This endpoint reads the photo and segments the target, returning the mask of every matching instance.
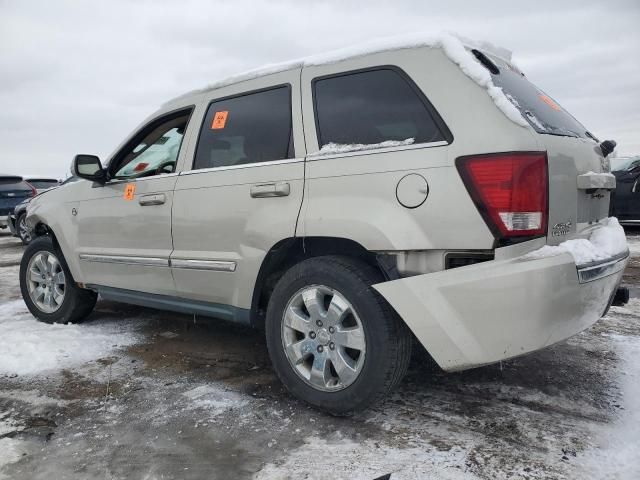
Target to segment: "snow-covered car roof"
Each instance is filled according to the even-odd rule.
[[[308,66],[326,65],[377,53],[406,49],[421,48],[425,47],[442,49],[446,56],[462,70],[464,74],[485,89],[496,105],[511,121],[523,127],[529,126],[518,110],[509,100],[500,88],[494,85],[489,71],[476,59],[471,50],[477,49],[511,63],[511,51],[487,42],[470,40],[451,33],[427,34],[422,32],[383,38],[333,51],[280,63],[267,65],[219,80],[203,88],[186,93],[169,101],[165,105],[172,103],[183,98],[208,92],[222,87],[276,73]]]

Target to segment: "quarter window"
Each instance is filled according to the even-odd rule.
[[[210,104],[204,120],[194,160],[194,169],[239,165],[250,163],[264,162],[289,158],[293,157],[290,87],[285,86],[215,101]]]
[[[431,107],[415,86],[395,69],[381,67],[381,69],[356,72],[328,78],[317,79],[313,83],[316,119],[320,147],[330,143],[343,144],[376,144],[386,141],[404,141],[413,139],[413,143],[421,143],[445,140],[442,132],[430,111]]]

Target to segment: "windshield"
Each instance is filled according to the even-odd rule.
[[[56,180],[48,180],[42,179],[44,180],[26,180],[35,188],[39,190],[44,189],[46,189],[59,185],[59,182]]]
[[[614,158],[610,159],[611,171],[628,171],[634,169],[640,165],[640,157],[632,157],[628,158]]]
[[[81,179],[79,178],[81,177],[74,176],[70,176],[70,177],[63,181],[61,185],[64,185],[75,182]]]
[[[497,68],[490,69],[493,83],[502,89],[509,100],[519,109],[523,116],[538,133],[585,138],[597,140],[587,129],[553,99],[528,80],[526,76],[513,65],[497,57],[490,56],[489,62],[493,62]],[[473,52],[479,60],[484,64],[479,55],[488,60],[489,56],[475,50]]]

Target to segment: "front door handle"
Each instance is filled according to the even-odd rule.
[[[165,194],[154,194],[141,196],[139,199],[139,205],[143,206],[161,205],[165,203],[166,199]]]
[[[251,186],[250,193],[251,197],[254,198],[279,197],[286,196],[290,195],[290,184],[287,182],[279,182],[277,183],[260,184]]]

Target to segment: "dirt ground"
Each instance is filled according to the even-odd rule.
[[[640,299],[633,299],[626,307],[615,307],[590,330],[546,350],[496,365],[448,375],[431,367],[425,355],[417,353],[402,386],[385,402],[351,418],[336,418],[317,412],[287,395],[271,369],[262,333],[212,320],[100,301],[88,321],[78,326],[46,325],[35,322],[20,299],[17,274],[22,248],[14,238],[0,234],[0,346],[14,355],[0,351],[0,479],[193,479],[312,479],[517,478],[640,478]],[[623,280],[632,287],[640,284],[640,232],[628,232],[633,257]]]

